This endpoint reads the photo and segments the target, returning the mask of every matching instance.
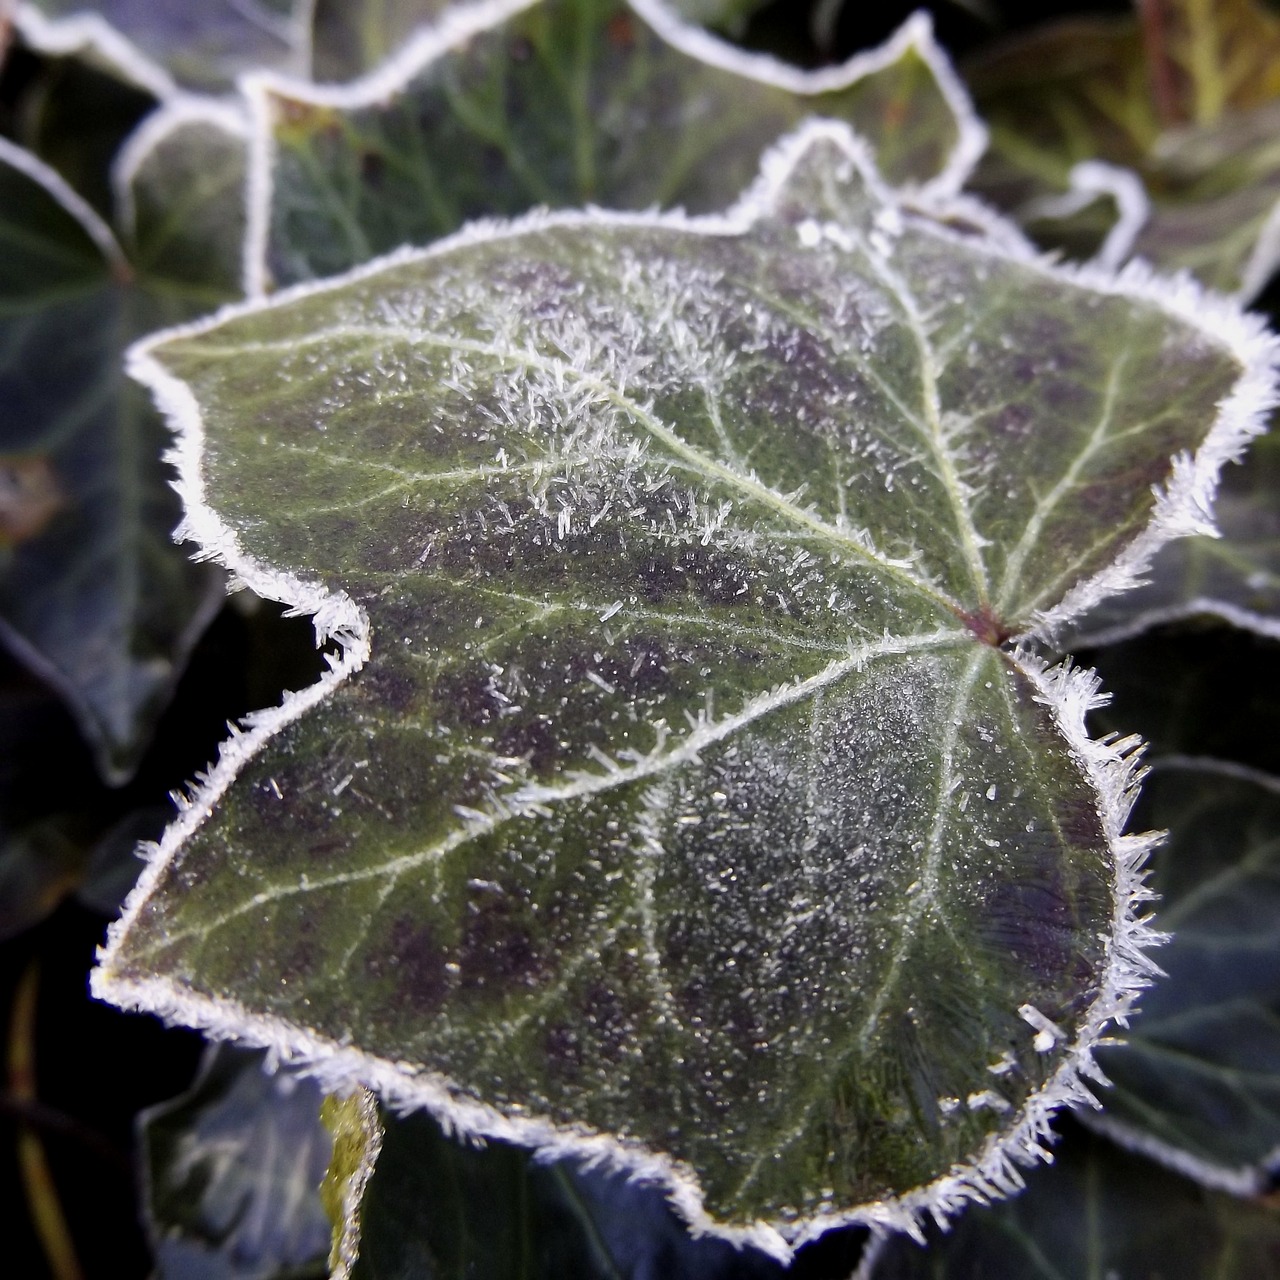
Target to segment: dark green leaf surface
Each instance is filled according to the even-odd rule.
[[[153,94],[78,56],[42,56],[24,71],[23,64],[38,58],[17,39],[15,55],[6,60],[3,98],[11,103],[3,118],[13,141],[50,165],[107,220],[113,217],[114,194],[109,176],[113,159],[139,122],[157,105]]]
[[[245,225],[244,193],[247,145],[244,125],[238,112],[212,104],[184,102],[154,115],[132,140],[120,161],[117,177],[124,196],[120,213],[133,266],[144,279],[187,294],[193,303],[203,299],[209,309],[236,293],[243,269]]]
[[[110,263],[82,221],[67,211],[51,189],[0,156],[0,231],[6,250],[0,259],[0,633],[11,647],[65,697],[95,749],[104,775],[117,780],[130,772],[195,638],[221,598],[220,574],[192,564],[169,540],[179,513],[160,454],[166,441],[162,421],[121,369],[121,350],[137,334],[192,312],[170,293],[137,288],[122,257]]]
[[[1242,465],[1225,468],[1214,510],[1221,538],[1197,537],[1178,540],[1162,550],[1151,566],[1148,586],[1104,601],[1075,624],[1063,642],[1067,648],[1106,643],[1136,634],[1161,623],[1207,614],[1280,640],[1280,436],[1269,434],[1255,441]]]
[[[1275,1208],[1208,1191],[1073,1126],[1055,1153],[1055,1165],[1029,1174],[1027,1190],[1005,1204],[971,1209],[948,1234],[930,1231],[927,1250],[901,1236],[887,1243],[870,1280],[1111,1280],[1185,1280],[1210,1276],[1217,1280],[1260,1280],[1280,1274],[1280,1216]]]
[[[263,1055],[216,1046],[209,1049],[194,1087],[180,1098],[142,1112],[138,1120],[147,1221],[161,1280],[320,1280],[328,1274],[329,1229],[318,1194],[331,1153],[331,1140],[319,1118],[323,1095],[313,1081],[264,1071]]]
[[[1099,1063],[1116,1086],[1104,1095],[1106,1123],[1121,1126],[1119,1138],[1145,1149],[1153,1139],[1166,1160],[1200,1162],[1208,1178],[1244,1186],[1264,1182],[1261,1166],[1280,1145],[1280,783],[1229,765],[1163,759],[1145,788],[1143,817],[1172,834],[1154,861],[1153,886],[1160,896],[1159,925],[1173,934],[1173,942],[1160,950],[1159,961],[1168,976],[1148,994],[1124,1046],[1099,1050]]]
[[[881,169],[893,183],[925,183],[952,171],[958,184],[978,144],[976,123],[963,119],[927,57],[939,58],[919,20],[890,53],[816,78],[764,59],[754,60],[681,23],[657,0],[628,4],[620,0],[515,0],[505,20],[479,31],[455,18],[450,33],[420,45],[409,69],[344,91],[264,82],[253,91],[269,147],[259,158],[260,283],[281,285],[336,273],[404,244],[426,244],[478,216],[595,203],[612,208],[683,207],[694,212],[724,208],[754,177],[762,150],[810,113],[843,118],[873,143]]]
[[[312,66],[314,79],[319,82],[346,81],[368,72],[396,52],[420,29],[437,21],[454,0],[315,0],[312,24]]]
[[[212,785],[219,793],[242,764],[212,821],[204,798],[176,828],[95,981],[113,997],[247,1034],[364,1051],[350,1070],[486,1133],[561,1147],[589,1127],[581,1147],[652,1167],[720,1221],[798,1223],[930,1183],[1016,1125],[1106,1015],[1131,972],[1113,951],[1118,813],[1098,799],[1100,750],[1066,738],[1087,688],[1055,685],[995,644],[1113,559],[1146,519],[1171,449],[1198,444],[1241,370],[1236,356],[1165,309],[1130,297],[1091,292],[987,241],[904,213],[878,187],[846,130],[812,127],[772,163],[773,195],[736,225],[588,215],[478,235],[161,343],[137,364],[182,422],[190,526],[253,583],[327,613],[326,630],[372,628],[372,651],[357,678],[316,691],[227,755]]]
[[[788,1273],[778,1262],[755,1250],[739,1250],[724,1240],[691,1237],[659,1188],[633,1184],[622,1174],[590,1173],[569,1162],[548,1164],[535,1161],[528,1151],[499,1142],[478,1147],[445,1138],[436,1122],[424,1114],[397,1117],[383,1113],[377,1119],[379,1150],[359,1205],[359,1257],[348,1273],[352,1280],[457,1280],[482,1276],[489,1280],[635,1280],[660,1274],[667,1280],[784,1280]]]

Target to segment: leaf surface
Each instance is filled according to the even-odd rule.
[[[317,1192],[331,1154],[331,1141],[319,1118],[323,1096],[315,1082],[289,1073],[267,1073],[262,1055],[214,1045],[208,1049],[197,1081],[185,1095],[142,1112],[138,1120],[146,1220],[161,1277],[201,1276],[225,1280],[303,1280],[327,1276],[328,1226]]]
[[[426,244],[478,216],[518,214],[535,206],[682,207],[694,212],[722,209],[751,181],[765,147],[812,112],[847,119],[873,143],[881,169],[892,182],[959,185],[982,144],[982,131],[924,19],[913,20],[886,46],[827,73],[806,73],[731,48],[681,21],[659,0],[514,0],[482,9],[449,9],[441,26],[422,33],[389,67],[353,85],[329,89],[267,78],[249,88],[257,117],[252,285],[284,284],[334,274],[407,243]]]
[[[1076,1063],[1138,978],[1128,903],[1139,849],[1120,836],[1128,782],[1124,750],[1086,742],[1079,721],[1094,686],[998,646],[1108,575],[1172,515],[1151,493],[1180,447],[1211,457],[1251,423],[1242,361],[1269,359],[1266,343],[1231,347],[1153,297],[1089,289],[1024,255],[1001,229],[955,233],[949,201],[933,216],[902,209],[846,129],[813,124],[772,159],[765,182],[730,219],[572,214],[483,231],[151,344],[134,362],[178,423],[190,528],[253,585],[320,612],[322,632],[349,636],[346,665],[227,750],[208,788],[171,832],[94,981],[109,997],[301,1050],[468,1130],[618,1162],[667,1183],[688,1218],[787,1255],[782,1239],[851,1219],[903,1222],[924,1203],[954,1206],[972,1185],[1007,1186],[1005,1149],[1024,1152],[1073,1085]]]
[[[160,458],[164,424],[120,366],[122,349],[139,333],[192,312],[168,293],[140,288],[108,228],[36,158],[8,143],[0,155],[3,212],[0,232],[9,247],[0,270],[0,635],[19,656],[62,694],[94,747],[104,776],[117,781],[130,773],[192,645],[222,598],[221,575],[191,562],[169,542],[179,511]]]
[[[1280,910],[1280,782],[1225,763],[1159,760],[1144,793],[1145,816],[1171,832],[1169,841],[1154,861],[1153,886],[1161,898],[1160,925],[1174,936],[1159,956],[1167,977],[1150,992],[1123,1046],[1100,1048],[1097,1059],[1116,1087],[1105,1093],[1104,1131],[1187,1172],[1242,1193],[1256,1193],[1266,1184],[1264,1165],[1280,1147],[1280,968],[1276,963]]]
[[[352,1208],[351,1229],[358,1232],[358,1256],[347,1270],[339,1268],[334,1280],[458,1280],[478,1274],[493,1280],[556,1280],[567,1275],[586,1280],[623,1280],[660,1273],[672,1280],[784,1280],[787,1270],[760,1251],[738,1249],[722,1239],[692,1237],[658,1188],[638,1185],[621,1173],[592,1172],[565,1161],[548,1164],[536,1161],[527,1150],[497,1142],[478,1147],[446,1138],[433,1118],[421,1113],[400,1117],[374,1109],[351,1175],[363,1167],[367,1181]]]
[[[1208,1191],[1071,1125],[1052,1166],[1029,1174],[1027,1191],[1003,1204],[972,1209],[948,1234],[930,1231],[927,1250],[901,1236],[886,1243],[877,1265],[869,1269],[870,1280],[973,1280],[977,1277],[1048,1277],[1211,1276],[1218,1280],[1246,1280],[1275,1274],[1280,1267],[1280,1215],[1273,1206]]]

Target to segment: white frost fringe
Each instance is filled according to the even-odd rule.
[[[128,81],[163,101],[179,93],[178,87],[167,70],[144,54],[124,35],[98,14],[87,10],[61,18],[49,18],[32,3],[22,0],[14,10],[12,21],[25,42],[39,52],[55,56],[95,54]]]
[[[537,1118],[511,1117],[451,1090],[447,1080],[400,1062],[384,1060],[282,1020],[252,1012],[236,1001],[194,994],[161,977],[129,980],[111,974],[113,955],[185,839],[203,822],[238,772],[280,729],[322,701],[368,658],[370,620],[350,599],[248,556],[208,502],[201,470],[204,425],[190,389],[163,368],[151,350],[172,338],[206,332],[227,319],[266,310],[376,274],[394,264],[446,254],[462,245],[510,237],[549,226],[620,225],[673,228],[713,236],[741,234],[775,205],[782,187],[804,153],[821,142],[835,145],[859,171],[874,194],[909,218],[919,209],[942,236],[936,220],[958,211],[990,231],[989,253],[1023,262],[1049,277],[1160,306],[1235,353],[1244,370],[1197,456],[1180,458],[1147,530],[1109,567],[1044,616],[1031,638],[1107,593],[1133,584],[1157,546],[1180,533],[1204,531],[1219,464],[1240,452],[1274,401],[1275,342],[1255,319],[1186,279],[1160,280],[1144,269],[1065,268],[1035,254],[1015,229],[971,200],[948,193],[917,193],[904,203],[878,179],[867,147],[842,123],[810,120],[766,156],[760,178],[726,215],[694,218],[678,213],[541,212],[510,222],[476,224],[427,249],[402,251],[331,281],[296,286],[271,301],[230,305],[211,319],[154,336],[131,349],[128,370],[146,384],[178,433],[173,460],[187,514],[180,532],[262,595],[285,601],[299,614],[313,613],[319,641],[336,640],[342,653],[318,683],[253,716],[223,744],[217,763],[197,784],[156,848],[90,978],[94,994],[119,1005],[144,1009],[212,1035],[260,1046],[313,1075],[331,1092],[369,1086],[396,1109],[429,1109],[452,1134],[516,1141],[547,1159],[570,1157],[661,1185],[694,1233],[716,1235],[787,1261],[796,1247],[834,1227],[862,1222],[878,1233],[901,1231],[919,1238],[926,1216],[942,1224],[967,1205],[1006,1196],[1022,1187],[1020,1167],[1051,1159],[1050,1118],[1064,1105],[1098,1106],[1085,1081],[1103,1081],[1092,1054],[1110,1023],[1124,1024],[1138,994],[1158,971],[1144,952],[1161,940],[1141,914],[1151,895],[1143,885],[1142,863],[1159,837],[1122,834],[1140,776],[1138,740],[1089,739],[1084,714],[1098,699],[1096,675],[1064,666],[1052,668],[1024,649],[1012,659],[1053,716],[1096,794],[1099,815],[1115,865],[1112,935],[1097,997],[1075,1032],[1063,1063],[1008,1130],[991,1136],[972,1163],[899,1197],[797,1223],[758,1222],[746,1227],[725,1226],[707,1215],[694,1172],[633,1142]]]
[[[246,198],[247,220],[244,266],[244,290],[247,297],[264,297],[270,286],[267,256],[275,161],[272,95],[316,106],[352,110],[384,103],[404,91],[427,67],[479,34],[534,6],[541,0],[479,0],[448,7],[438,24],[420,29],[400,50],[366,75],[345,84],[323,85],[271,73],[248,74],[240,80],[252,123]],[[744,51],[683,20],[664,0],[626,0],[637,16],[667,43],[692,58],[743,77],[806,97],[841,90],[893,64],[912,48],[929,67],[955,119],[958,139],[943,170],[920,189],[926,197],[958,193],[987,146],[987,133],[958,74],[934,37],[931,20],[924,10],[913,15],[880,47],[855,54],[840,66],[807,72],[764,54]]]

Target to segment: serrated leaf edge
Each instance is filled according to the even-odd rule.
[[[740,234],[767,211],[803,152],[822,139],[842,148],[883,201],[899,202],[877,177],[868,150],[845,124],[811,119],[765,155],[760,178],[727,214],[693,218],[681,213],[536,212],[513,222],[476,223],[426,249],[405,249],[329,281],[298,285],[270,299],[231,304],[209,319],[154,335],[130,348],[128,371],[147,386],[179,435],[172,454],[187,512],[181,532],[259,593],[289,603],[296,614],[314,613],[318,641],[336,640],[342,651],[319,682],[248,718],[222,746],[218,760],[180,803],[182,811],[148,855],[148,863],[90,976],[93,994],[121,1006],[143,1009],[212,1035],[260,1046],[319,1079],[329,1093],[371,1087],[393,1108],[430,1110],[451,1134],[513,1141],[549,1158],[570,1157],[661,1185],[691,1230],[758,1248],[785,1263],[799,1246],[834,1227],[857,1223],[922,1238],[920,1223],[927,1216],[942,1223],[969,1204],[1000,1198],[1021,1189],[1020,1167],[1051,1158],[1051,1116],[1065,1105],[1099,1106],[1086,1081],[1106,1083],[1091,1053],[1111,1023],[1123,1024],[1157,968],[1144,953],[1163,939],[1140,913],[1150,899],[1141,868],[1159,836],[1122,834],[1141,774],[1138,738],[1092,740],[1085,726],[1085,713],[1098,702],[1098,677],[1068,664],[1054,667],[1023,647],[1009,657],[1050,712],[1098,798],[1098,814],[1115,866],[1112,931],[1101,986],[1058,1070],[1027,1102],[1012,1128],[990,1136],[973,1162],[904,1195],[798,1223],[758,1222],[748,1227],[726,1226],[708,1216],[693,1172],[670,1158],[608,1135],[533,1118],[512,1118],[473,1100],[455,1096],[444,1079],[328,1039],[308,1029],[249,1011],[239,1001],[194,995],[165,978],[127,979],[111,974],[113,955],[186,837],[201,825],[240,770],[277,732],[323,700],[366,661],[370,651],[370,620],[349,597],[260,562],[245,552],[206,499],[200,469],[203,427],[194,394],[150,354],[159,344],[369,277],[389,267],[542,227],[567,225],[670,227],[713,235]],[[938,219],[962,207],[1002,236],[990,249],[1008,253],[1054,278],[1154,303],[1227,345],[1246,367],[1196,459],[1183,458],[1140,543],[1158,545],[1191,519],[1204,522],[1203,493],[1211,490],[1220,460],[1243,447],[1273,396],[1275,341],[1233,304],[1185,280],[1163,281],[1141,267],[1110,274],[1096,267],[1066,268],[1033,253],[1003,219],[964,196],[911,201]],[[1128,583],[1137,573],[1132,547],[1121,555],[1122,569],[1105,570],[1085,585]]]
[[[400,93],[428,66],[477,35],[537,5],[543,0],[479,0],[448,7],[436,24],[419,29],[403,47],[366,75],[342,84],[319,84],[270,72],[250,73],[239,81],[252,121],[246,190],[247,225],[244,264],[244,293],[251,298],[264,298],[271,287],[267,262],[275,153],[270,96],[275,93],[317,106],[352,110],[385,101]],[[742,50],[685,21],[661,0],[625,0],[631,10],[665,42],[691,58],[747,79],[806,96],[841,90],[889,66],[911,48],[927,63],[954,115],[958,132],[957,142],[943,171],[919,189],[928,197],[957,193],[987,147],[988,135],[955,68],[934,37],[931,16],[924,10],[914,14],[881,46],[857,53],[839,66],[806,71],[765,54]]]
[[[1272,1184],[1272,1172],[1280,1162],[1280,1145],[1260,1155],[1256,1160],[1236,1166],[1225,1165],[1205,1158],[1147,1132],[1138,1126],[1109,1113],[1104,1109],[1080,1117],[1087,1126],[1123,1149],[1145,1157],[1207,1188],[1246,1199],[1263,1194]],[[1180,770],[1203,774],[1213,774],[1254,785],[1280,797],[1280,777],[1252,766],[1220,758],[1172,753],[1158,757],[1148,767],[1149,774]]]

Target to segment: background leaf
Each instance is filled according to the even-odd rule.
[[[380,1114],[381,1146],[359,1207],[360,1249],[350,1280],[458,1280],[473,1275],[493,1280],[557,1280],[568,1275],[585,1280],[635,1280],[662,1275],[672,1280],[780,1280],[792,1272],[765,1255],[712,1237],[693,1238],[658,1188],[632,1183],[625,1175],[586,1171],[566,1162],[536,1163],[527,1150],[497,1142],[478,1147],[445,1138],[435,1121],[422,1113],[399,1117]]]
[[[328,1276],[329,1229],[318,1194],[330,1156],[332,1142],[320,1121],[322,1095],[315,1083],[288,1073],[267,1073],[261,1054],[212,1045],[191,1090],[179,1098],[141,1113],[138,1123],[143,1159],[146,1212],[160,1276],[176,1280],[301,1280]]]
[[[985,1280],[1012,1275],[1061,1280],[1077,1277],[1214,1277],[1218,1280],[1251,1280],[1280,1271],[1280,1217],[1274,1207],[1212,1192],[1112,1146],[1108,1141],[1066,1122],[1066,1136],[1056,1148],[1054,1166],[1029,1174],[1027,1191],[1001,1205],[972,1208],[948,1234],[930,1230],[927,1250],[900,1235],[887,1243],[870,1273],[873,1280]]]
[[[1100,159],[1138,171],[1152,204],[1131,251],[1167,270],[1186,269],[1214,288],[1252,298],[1268,282],[1280,250],[1280,149],[1274,144],[1280,81],[1273,72],[1280,43],[1280,18],[1252,0],[1207,5],[1188,0],[1162,0],[1145,6],[1146,19],[1073,18],[1009,40],[990,49],[968,67],[967,78],[992,132],[992,147],[974,175],[975,188],[1002,207],[1032,216],[1046,194],[1066,190],[1071,169],[1079,162]],[[1067,228],[1055,229],[1040,217],[1032,225],[1054,247],[1072,247]]]
[[[1061,644],[1068,649],[1108,643],[1168,622],[1199,616],[1211,616],[1280,640],[1280,462],[1280,437],[1272,433],[1255,440],[1241,465],[1225,467],[1213,511],[1222,536],[1182,538],[1163,549],[1150,567],[1150,584],[1103,602],[1071,627]]]
[[[0,133],[48,164],[108,222],[114,218],[114,196],[109,177],[112,161],[127,136],[156,105],[156,99],[150,92],[76,56],[39,53],[17,37],[0,61]]]
[[[1280,783],[1227,763],[1173,758],[1158,761],[1144,792],[1144,819],[1171,831],[1170,840],[1154,859],[1153,887],[1160,896],[1159,926],[1173,933],[1173,941],[1159,953],[1167,977],[1148,992],[1124,1046],[1100,1049],[1098,1061],[1116,1086],[1104,1094],[1106,1131],[1146,1152],[1155,1148],[1186,1172],[1200,1161],[1206,1181],[1255,1190],[1265,1186],[1264,1164],[1280,1147],[1280,976],[1275,963],[1280,915]]]
[[[594,203],[616,208],[681,207],[697,212],[725,207],[754,176],[761,152],[811,112],[848,119],[874,144],[882,171],[895,183],[925,183],[966,162],[977,125],[964,120],[921,49],[922,30],[893,57],[812,78],[777,64],[761,64],[686,27],[675,31],[671,14],[657,2],[629,5],[619,0],[541,0],[481,32],[454,26],[452,37],[429,47],[394,87],[380,79],[345,91],[265,82],[252,91],[268,151],[258,155],[259,280],[279,285],[334,274],[406,243],[424,244],[479,216]]]
[[[192,565],[168,540],[178,512],[160,456],[165,440],[164,426],[139,389],[124,377],[120,351],[133,335],[189,313],[169,295],[137,288],[118,249],[113,262],[104,257],[105,229],[71,215],[48,172],[16,149],[0,154],[4,235],[15,249],[0,266],[0,429],[5,538],[0,550],[0,637],[69,701],[106,777],[119,781],[130,773],[195,639],[221,603],[221,575],[208,567]]]
[[[311,0],[208,0],[196,5],[180,0],[29,0],[18,8],[19,29],[34,43],[55,48],[80,43],[116,73],[161,86],[168,75],[181,87],[208,92],[228,89],[242,71],[269,67],[296,74],[308,73]],[[102,25],[95,27],[83,23],[86,13],[98,18]]]

